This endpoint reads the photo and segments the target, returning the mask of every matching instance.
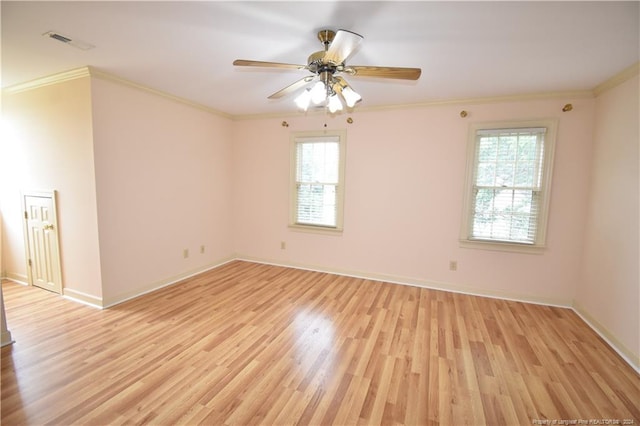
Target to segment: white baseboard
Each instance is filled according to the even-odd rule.
[[[640,354],[635,353],[614,336],[609,330],[596,320],[581,306],[575,303],[572,308],[575,313],[587,324],[621,357],[640,375]]]
[[[63,288],[63,297],[69,300],[96,308],[101,309],[105,309],[171,285],[179,282],[191,277],[205,272],[223,265],[236,259],[236,256],[229,256],[218,261],[200,268],[186,272],[182,274],[144,286],[133,291],[107,298],[102,298],[79,291],[68,288]],[[17,274],[8,273],[6,278],[19,284],[28,285],[27,281],[27,277]]]
[[[0,333],[0,347],[3,347],[11,344],[15,341],[12,339],[11,332],[7,330]]]
[[[485,290],[470,286],[460,285],[416,278],[358,271],[289,262],[282,262],[248,256],[238,255],[237,260],[252,262],[284,267],[328,273],[344,276],[418,287],[489,298],[514,301],[555,307],[568,308],[572,308],[572,301],[551,298],[535,297],[493,290]]]
[[[139,288],[134,291],[120,294],[112,297],[103,298],[103,308],[109,308],[127,301],[155,291],[182,281],[186,279],[200,274],[235,260],[235,256],[229,256],[218,261],[200,268],[186,272],[182,274],[163,280],[149,284]]]
[[[19,284],[27,286],[28,285],[28,276],[21,274],[7,272],[5,276],[3,278],[10,280]]]
[[[284,262],[268,259],[242,255],[232,255],[212,264],[163,280],[146,285],[133,291],[121,294],[105,299],[67,288],[63,290],[64,296],[75,301],[99,308],[107,308],[124,302],[173,284],[236,260],[314,271],[403,285],[407,285],[476,296],[485,297],[550,306],[566,308],[574,308],[571,301],[550,298],[534,297],[506,292],[491,290],[484,290],[474,287],[401,276],[335,268],[291,262]],[[20,282],[14,278],[9,278],[15,281]]]
[[[93,307],[100,309],[103,309],[103,303],[102,298],[98,297],[82,292],[68,288],[63,288],[63,297],[67,299]]]
[[[92,295],[68,288],[63,288],[63,292],[62,296],[67,299],[90,306],[102,309],[102,299],[98,297]],[[29,286],[27,280],[26,276],[23,282],[22,278],[24,277],[21,275],[8,273],[6,277],[3,278],[24,286]]]

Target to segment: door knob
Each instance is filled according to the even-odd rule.
[[[48,224],[43,226],[43,230],[53,230],[54,228],[55,227],[51,224]]]

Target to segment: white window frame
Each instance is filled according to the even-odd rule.
[[[460,235],[460,247],[527,253],[542,253],[546,246],[546,234],[551,190],[551,186],[557,127],[557,119],[543,119],[543,120],[491,122],[487,123],[470,123],[467,147],[467,157],[462,220]],[[476,153],[477,136],[479,131],[522,129],[528,128],[546,128],[544,139],[542,170],[538,211],[536,229],[536,235],[533,244],[513,241],[485,239],[476,239],[471,236],[474,216],[474,176],[477,162]]]
[[[346,141],[346,130],[325,130],[321,131],[292,132],[290,138],[290,197],[289,220],[289,227],[295,230],[314,232],[337,234],[342,233],[343,229],[344,209]],[[339,159],[338,182],[336,186],[336,222],[335,226],[329,226],[322,224],[299,223],[297,215],[298,207],[297,157],[298,153],[297,147],[298,143],[308,142],[316,138],[320,142],[328,137],[333,138],[338,138],[339,148]]]

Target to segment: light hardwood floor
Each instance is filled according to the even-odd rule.
[[[184,282],[102,311],[71,302],[48,292],[11,283],[3,284],[8,323],[16,343],[2,349],[1,386],[1,419],[3,425],[22,424],[145,424],[276,425],[294,424],[521,425],[542,424],[543,420],[640,423],[640,377],[627,365],[571,310],[470,296],[307,271],[235,261]]]

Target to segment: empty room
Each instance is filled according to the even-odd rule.
[[[1,423],[5,425],[639,425],[640,414],[640,2],[214,1],[1,1],[2,114],[0,132]]]

